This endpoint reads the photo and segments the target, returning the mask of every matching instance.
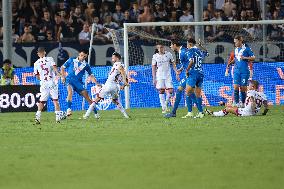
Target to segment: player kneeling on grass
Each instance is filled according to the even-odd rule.
[[[119,95],[119,90],[121,89],[123,90],[125,86],[129,86],[124,68],[123,64],[121,62],[121,56],[118,52],[114,52],[112,56],[113,67],[112,67],[110,72],[109,73],[108,78],[105,84],[100,90],[98,94],[93,103],[92,103],[87,111],[83,117],[85,119],[86,119],[90,116],[91,112],[95,109],[95,105],[102,99],[106,97],[107,95],[111,95],[113,104],[116,104],[117,108],[121,111],[125,118],[129,118],[125,110],[121,104],[118,99]],[[120,83],[124,83],[121,86]]]
[[[40,47],[39,46],[37,55],[39,56],[39,59],[35,62],[34,67],[34,73],[36,76],[40,81],[40,94],[41,92],[40,100],[38,104],[38,111],[36,112],[35,119],[36,124],[40,124],[41,112],[45,104],[49,97],[50,95],[53,100],[53,101],[55,108],[56,120],[57,124],[61,120],[66,118],[66,114],[64,112],[60,111],[60,107],[58,101],[58,81],[56,81],[56,75],[60,76],[59,72],[58,72],[56,64],[54,61],[52,57],[45,57],[46,52],[44,48]]]
[[[253,116],[258,114],[262,105],[264,106],[264,111],[262,114],[262,115],[266,115],[269,109],[268,108],[268,104],[267,99],[264,93],[260,92],[258,92],[258,88],[259,84],[258,81],[253,80],[251,81],[250,81],[245,102],[245,107],[243,108],[241,108],[229,106],[222,110],[217,112],[211,112],[208,110],[205,111],[208,113],[218,117],[227,115],[229,113],[236,114],[234,115],[241,116]]]

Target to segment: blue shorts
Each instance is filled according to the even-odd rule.
[[[187,78],[186,85],[191,86],[193,88],[197,87],[200,88],[202,87],[204,75],[201,73],[189,73],[189,77]]]
[[[182,78],[184,79],[181,79],[179,83],[179,87],[182,87],[184,90],[186,87],[186,78]]]
[[[85,89],[82,82],[73,80],[67,80],[66,82],[68,87],[69,84],[73,89],[75,91],[79,94],[81,94],[82,91],[85,90]]]
[[[234,71],[233,79],[233,83],[240,86],[247,86],[248,84],[249,75],[251,74],[247,73],[241,73]]]

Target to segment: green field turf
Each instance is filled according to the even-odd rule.
[[[25,189],[122,189],[280,189],[284,187],[284,106],[272,107],[267,116],[242,117],[229,116],[221,118],[206,117],[202,119],[190,119],[184,120],[180,118],[166,119],[162,117],[160,109],[134,109],[129,112],[131,120],[124,119],[118,111],[107,111],[101,112],[101,119],[97,121],[93,117],[86,121],[78,119],[84,112],[74,112],[71,118],[55,125],[54,113],[43,113],[41,126],[33,126],[34,113],[0,113],[0,189],[16,188]],[[186,109],[178,110],[179,117],[185,114]]]

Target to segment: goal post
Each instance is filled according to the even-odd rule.
[[[188,32],[195,32],[194,30],[194,26],[201,26],[205,27],[210,26],[214,32],[220,27],[228,37],[223,41],[210,41],[206,38],[204,38],[204,42],[205,46],[216,46],[218,52],[218,43],[223,49],[222,56],[228,56],[229,52],[233,49],[233,39],[235,35],[241,35],[245,34],[245,43],[248,43],[253,50],[253,48],[262,49],[262,54],[259,50],[258,56],[263,58],[258,58],[258,62],[269,60],[269,57],[267,60],[267,55],[269,52],[276,53],[269,47],[277,41],[274,39],[266,40],[266,34],[260,34],[256,37],[252,36],[249,32],[254,32],[253,27],[268,25],[276,25],[280,27],[284,30],[284,20],[262,20],[260,21],[215,21],[193,22],[155,22],[133,23],[124,23],[123,31],[115,31],[124,33],[119,36],[124,38],[114,46],[119,45],[119,48],[124,48],[120,51],[123,52],[123,59],[127,73],[128,73],[130,65],[137,65],[141,64],[141,59],[143,60],[142,65],[152,64],[150,63],[152,62],[144,60],[150,60],[154,53],[152,50],[155,42],[160,41],[164,41],[166,45],[170,44],[170,38],[164,37],[164,34],[168,32],[170,37],[175,32],[175,37],[182,39],[184,43],[187,37],[185,34],[185,30],[193,30]],[[137,47],[133,47],[132,43],[133,39],[137,41],[140,40],[139,45],[144,41],[150,42],[153,46],[143,46],[144,53],[143,55],[138,52],[134,52]],[[128,110],[131,107],[130,102],[130,91],[129,87],[126,87],[125,92],[125,106]],[[218,57],[214,59],[209,57],[208,63],[214,63],[218,62]],[[146,54],[145,51],[149,51],[153,54]],[[262,27],[257,31],[263,32]],[[158,27],[162,31],[155,31]],[[229,46],[228,43],[232,43]],[[139,56],[145,56],[142,58]],[[227,61],[224,59],[224,63]],[[197,42],[199,39],[196,39]],[[211,50],[214,54],[213,50]]]

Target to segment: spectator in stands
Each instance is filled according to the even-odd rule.
[[[164,4],[163,6],[162,1],[158,1],[156,0],[155,3],[155,10],[153,16],[154,14],[154,19],[156,22],[161,21],[167,21],[169,20],[166,10],[164,8]]]
[[[47,30],[46,33],[46,42],[52,42],[56,40],[54,39],[52,30]]]
[[[187,8],[183,10],[183,14],[179,19],[180,22],[193,22],[194,20],[193,16],[189,10],[188,8]]]
[[[205,41],[212,42],[214,38],[213,38],[215,34],[214,35],[213,27],[211,25],[207,25],[206,27],[205,25],[204,36]]]
[[[236,4],[231,1],[233,0],[225,0],[225,4],[224,2],[222,9],[224,12],[224,13],[227,17],[231,17],[232,15],[232,10],[237,8]]]
[[[35,16],[31,16],[30,21],[31,31],[32,35],[36,36],[38,34],[39,30],[39,26],[37,22],[37,18]]]
[[[170,10],[168,10],[173,14],[175,13],[172,13],[174,11],[176,14],[176,20],[180,20],[178,19],[182,16],[183,12],[180,6],[180,1],[178,0],[173,0],[172,3],[171,7],[170,5]]]
[[[105,17],[105,21],[103,25],[103,27],[109,28],[112,29],[118,29],[119,27],[119,26],[116,22],[112,22],[112,18],[110,15]]]
[[[0,85],[14,85],[14,74],[15,76],[14,68],[13,68],[11,60],[7,59],[6,58],[3,62],[3,66],[0,70]]]
[[[135,3],[132,3],[132,5],[129,11],[130,17],[130,19],[134,22],[138,22],[138,17],[140,13],[139,7],[137,2],[133,2]]]
[[[83,45],[90,43],[91,35],[90,27],[86,22],[83,26],[83,30],[79,33],[79,38],[78,36],[80,44]]]
[[[210,15],[208,10],[206,8],[203,12],[203,21],[210,21]]]
[[[97,27],[97,29],[95,33],[94,40],[97,45],[97,42],[104,44],[108,43],[109,39],[106,36],[104,32],[105,31],[102,24],[101,24],[99,19],[98,17],[94,17],[94,23],[96,23]],[[108,32],[107,30],[106,32]]]
[[[100,18],[103,19],[107,17],[107,16],[111,16],[112,18],[112,13],[109,9],[109,5],[107,3],[103,3],[102,6],[100,13]]]
[[[257,20],[257,19],[254,14],[254,11],[250,9],[248,9],[247,11],[246,9],[246,14],[249,21],[253,21]]]
[[[138,16],[138,22],[153,22],[154,20],[154,18],[149,5],[144,5],[144,12]]]
[[[70,13],[69,23],[71,24],[71,28],[70,28],[73,32],[75,36],[79,36],[78,35],[81,31],[81,30],[83,27],[83,25],[85,21],[84,15],[81,12],[81,6],[79,5],[77,6],[76,7],[74,13],[72,10]]]
[[[46,41],[46,29],[44,25],[42,23],[39,27],[39,31],[37,35],[34,37],[36,37],[36,41],[38,42],[42,42]]]
[[[232,13],[230,17],[228,19],[231,21],[237,21],[238,20],[237,9],[232,9]]]
[[[210,0],[209,0],[207,4],[207,9],[209,13],[211,19],[212,18],[216,15],[215,14],[214,3]]]
[[[171,11],[169,21],[172,22],[177,22],[178,21],[177,18],[177,12],[175,11]]]
[[[247,21],[247,14],[246,10],[242,10],[240,14],[240,16],[239,20],[242,21]]]
[[[43,16],[41,23],[42,21],[42,23],[46,28],[46,30],[51,30],[52,32],[54,31],[54,27],[55,23],[53,19],[52,19],[49,11],[47,10],[45,10],[43,14],[44,14],[44,18]]]
[[[135,21],[131,19],[130,14],[128,10],[124,11],[124,17],[122,21],[121,20],[121,25],[123,25],[123,23],[130,23],[135,22]]]
[[[122,10],[120,9],[122,9],[120,4],[116,4],[115,11],[113,14],[113,20],[121,26],[122,21],[124,17],[124,13],[120,11]]]
[[[13,43],[17,43],[19,40],[19,35],[15,33],[15,27],[13,24],[12,29],[12,33],[13,31],[12,35]]]
[[[19,40],[19,42],[25,43],[34,42],[35,42],[35,38],[34,37],[31,33],[31,29],[30,25],[26,24],[28,25],[25,25],[24,30],[24,34],[22,35],[21,36]]]

